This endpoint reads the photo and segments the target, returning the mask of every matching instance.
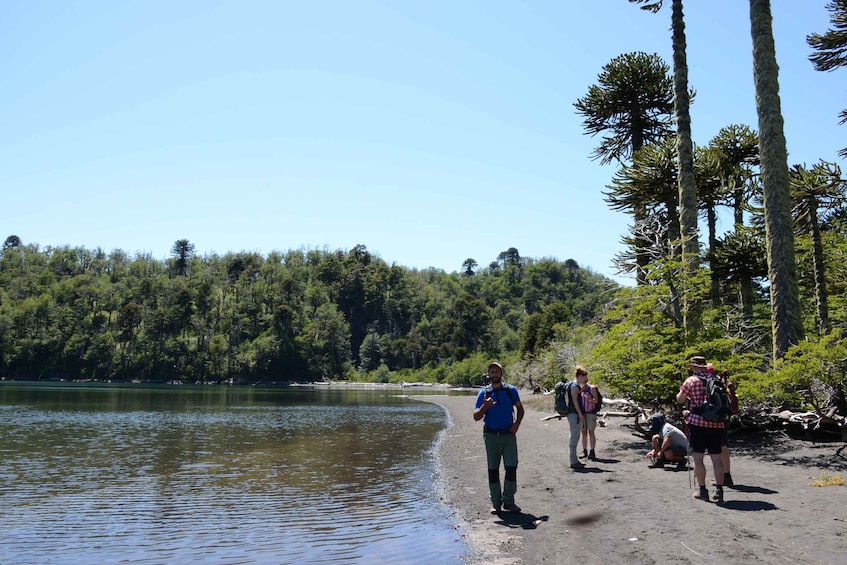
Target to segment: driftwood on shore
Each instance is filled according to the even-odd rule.
[[[827,433],[840,436],[842,441],[847,442],[847,418],[836,413],[836,407],[831,407],[825,413],[811,412],[793,412],[789,410],[781,411],[772,416],[782,421],[787,425],[797,425],[810,436],[817,432]]]
[[[633,401],[625,399],[611,399],[603,398],[603,406],[612,409],[601,410],[597,415],[597,423],[600,428],[606,425],[605,418],[610,417],[631,417],[635,418],[635,427],[641,430],[650,428],[647,424],[650,415],[645,409]],[[564,419],[566,416],[557,413],[540,418],[542,422],[554,419]]]
[[[826,434],[840,436],[841,440],[847,442],[847,418],[837,413],[837,409],[832,407],[823,412],[795,412],[788,410],[773,412],[759,409],[745,410],[732,417],[732,427],[736,429],[772,429],[780,424],[787,426],[795,426],[804,431],[808,438],[812,439],[815,434]],[[652,411],[628,399],[603,399],[603,409],[598,415],[598,426],[605,427],[605,417],[615,417],[634,418],[633,428],[644,435],[650,432],[649,419]],[[557,413],[540,418],[542,422],[566,417]]]

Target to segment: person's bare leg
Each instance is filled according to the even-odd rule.
[[[715,481],[717,486],[723,486],[724,470],[722,460],[722,454],[709,454],[713,465]],[[703,465],[704,471],[704,475],[703,484],[705,484],[705,465]]]
[[[694,468],[696,480],[699,487],[705,487],[706,471],[704,460],[705,454],[703,453],[694,452],[692,455],[694,460]]]
[[[684,459],[682,456],[675,455],[672,449],[669,449],[665,451],[663,455],[666,460],[675,462]]]
[[[722,453],[710,454],[713,466],[715,479],[715,484],[716,490],[713,499],[720,504],[724,502],[723,488],[724,476],[724,472],[722,460]]]

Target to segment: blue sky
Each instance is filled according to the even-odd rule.
[[[26,243],[145,253],[164,260],[176,239],[189,239],[199,255],[312,248],[345,251],[360,243],[390,264],[457,271],[468,257],[485,266],[511,246],[524,257],[569,259],[629,285],[611,266],[630,217],[608,209],[601,193],[618,168],[588,158],[599,139],[586,136],[573,107],[612,57],[635,50],[658,54],[671,64],[670,5],[654,16],[623,0],[501,0],[125,1],[5,1],[0,4],[0,124],[0,236],[17,235]],[[831,27],[824,0],[772,0],[789,163],[839,162],[836,151],[847,145],[847,126],[838,126],[838,113],[847,106],[847,68],[824,74],[812,70],[805,36]],[[747,124],[757,130],[748,6],[746,0],[687,1],[685,8],[690,86],[698,91],[691,113],[694,142],[704,146],[726,124]]]

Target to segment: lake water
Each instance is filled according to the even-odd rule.
[[[227,387],[79,385],[0,383],[0,564],[133,564],[188,563],[243,564],[268,563],[460,563],[467,550],[448,509],[439,502],[432,449],[448,419],[439,406],[403,397],[403,390],[331,390],[327,387],[276,389]]]

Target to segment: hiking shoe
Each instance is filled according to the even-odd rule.
[[[493,514],[497,514],[501,513],[501,506],[499,505],[493,505],[490,509],[490,513]]]
[[[708,501],[709,499],[709,494],[708,489],[704,486],[700,486],[698,492],[694,493],[693,497],[696,499]]]
[[[657,459],[648,464],[648,468],[663,468],[665,463],[666,462],[662,459]]]
[[[516,513],[520,513],[521,512],[521,508],[514,503],[507,503],[503,505],[503,509],[508,512]]]
[[[732,478],[730,474],[726,473],[724,476],[723,486],[729,487],[733,487],[734,485]],[[717,486],[717,482],[713,479],[710,484]]]
[[[721,488],[717,488],[719,489],[716,489],[714,494],[712,497],[713,500],[719,504],[724,502],[724,496],[723,489]]]
[[[581,458],[585,458],[588,457],[588,453],[586,449],[583,449],[582,452]]]
[[[596,456],[595,451],[593,448],[589,453],[588,455],[588,459],[592,460],[596,460]]]
[[[586,465],[584,463],[578,462],[570,465],[570,468],[575,470],[584,469]]]
[[[676,470],[681,471],[687,471],[688,469],[688,465],[687,461],[683,459],[684,460],[678,461],[676,466]]]

